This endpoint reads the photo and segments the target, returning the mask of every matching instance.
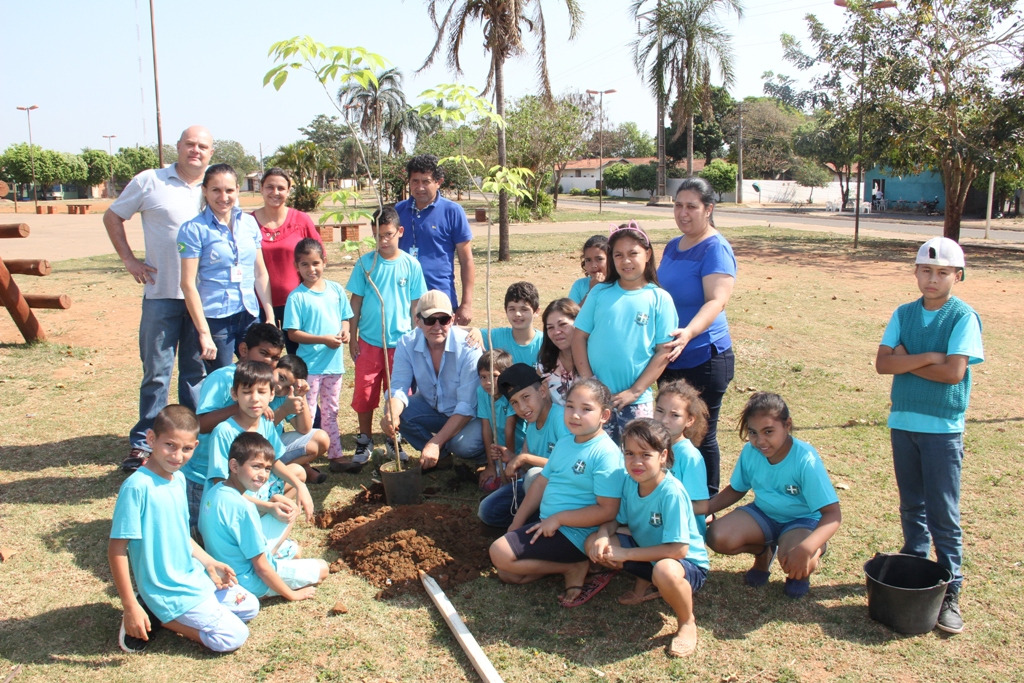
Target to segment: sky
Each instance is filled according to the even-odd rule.
[[[471,26],[461,54],[465,73],[456,80],[441,55],[431,68],[416,74],[436,39],[423,0],[250,0],[240,3],[205,0],[154,0],[163,142],[173,145],[182,130],[192,124],[207,125],[215,138],[237,140],[254,156],[270,156],[280,146],[302,138],[299,129],[320,114],[337,115],[329,97],[310,74],[292,74],[280,92],[262,85],[263,76],[273,65],[267,51],[274,42],[303,34],[329,45],[360,46],[383,56],[405,74],[404,89],[411,104],[421,101],[418,94],[439,84],[457,81],[483,89],[488,67],[480,25]],[[0,150],[28,139],[27,116],[18,106],[38,105],[31,115],[33,143],[42,147],[75,153],[86,147],[106,149],[111,134],[114,152],[121,146],[155,145],[157,134],[148,0],[52,0],[48,3],[4,2],[0,49]],[[656,129],[655,101],[633,68],[630,43],[636,36],[636,23],[629,18],[628,0],[580,0],[585,16],[576,40],[570,42],[564,1],[544,0],[549,71],[553,92],[616,89],[604,98],[605,115],[611,126],[631,120],[650,133]],[[730,91],[734,98],[763,94],[761,74],[768,69],[800,77],[795,68],[783,62],[779,37],[784,31],[806,39],[804,16],[811,12],[835,31],[843,25],[845,12],[830,0],[746,0],[743,19],[723,14],[722,22],[733,36],[737,81]],[[506,64],[506,100],[538,91],[534,58],[526,55]]]

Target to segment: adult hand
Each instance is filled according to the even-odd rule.
[[[440,447],[435,443],[428,441],[421,451],[421,467],[424,469],[428,469],[434,467],[437,463],[440,457]]]
[[[400,423],[400,416],[394,415],[393,421],[389,415],[391,411],[387,410],[386,406],[380,422],[382,432],[388,439],[392,439],[398,430]]]
[[[466,327],[465,330],[467,332],[466,347],[474,349],[483,349],[483,336],[480,328]]]
[[[201,352],[200,357],[203,360],[214,360],[217,355],[217,348],[213,340],[212,335],[209,331],[199,332],[199,340]]]
[[[454,317],[456,325],[469,325],[472,319],[472,305],[465,301],[456,309]]]
[[[152,277],[157,271],[157,269],[148,265],[133,255],[127,259],[123,259],[126,270],[132,275],[136,282],[143,284],[154,284],[156,280]]]
[[[688,328],[678,328],[671,333],[673,340],[665,344],[665,347],[671,350],[668,356],[668,362],[674,362],[681,354],[693,337]]]

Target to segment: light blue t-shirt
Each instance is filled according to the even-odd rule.
[[[626,475],[621,452],[609,436],[601,430],[597,436],[581,444],[575,442],[575,437],[571,434],[559,440],[541,473],[548,480],[540,506],[540,518],[544,519],[562,511],[579,509],[597,504],[597,497],[620,498],[624,479]],[[586,537],[598,528],[561,526],[559,531],[582,552]]]
[[[395,259],[387,260],[375,252],[364,254],[353,269],[346,287],[351,294],[363,297],[358,323],[359,338],[372,346],[383,348],[380,299],[367,280],[366,270],[370,270],[370,277],[385,300],[387,348],[394,348],[399,338],[413,329],[410,306],[427,292],[421,264],[404,251],[399,250]]]
[[[503,350],[511,354],[514,363],[524,363],[532,367],[536,365],[539,353],[543,340],[543,336],[541,332],[534,330],[534,336],[531,342],[525,345],[520,345],[514,340],[512,328],[494,328],[489,331],[495,348]],[[487,329],[482,329],[483,343],[485,351],[490,349]]]
[[[236,367],[235,363],[216,370],[208,375],[201,384],[196,412],[200,415],[227,407],[236,403],[231,397],[231,390]],[[209,463],[210,444],[213,432],[205,434],[200,433],[198,437],[199,442],[191,459],[180,469],[187,479],[197,484],[205,484]]]
[[[983,362],[984,358],[980,321],[976,313],[964,317],[956,323],[951,333],[946,350],[946,355],[965,355],[968,359],[968,364],[972,365]],[[891,411],[888,421],[889,428],[915,432],[941,434],[960,433],[964,431],[965,419],[963,413],[956,419],[949,419],[906,411]],[[880,345],[895,348],[900,344],[901,327],[898,316],[894,311],[884,332]],[[932,323],[938,312],[922,309],[922,319],[926,327]]]
[[[552,404],[547,415],[543,426],[539,428],[536,422],[527,424],[524,446],[526,452],[539,457],[550,458],[555,445],[560,439],[571,434],[564,422],[564,407],[556,404]]]
[[[214,479],[226,479],[229,473],[228,464],[230,448],[235,439],[245,431],[238,424],[234,418],[229,418],[216,426],[211,434],[207,475],[207,481]],[[275,459],[279,459],[284,452],[284,447],[277,430],[277,426],[272,421],[260,416],[257,427],[257,431],[268,440],[274,449]]]
[[[707,469],[701,453],[688,439],[684,438],[672,445],[674,460],[671,472],[683,486],[691,501],[702,501],[710,499],[707,481]],[[704,515],[698,515],[697,526],[702,536],[706,536],[706,520]]]
[[[262,233],[254,218],[236,207],[232,209],[233,231],[215,217],[208,205],[200,214],[180,227],[177,240],[180,258],[197,258],[197,289],[202,302],[205,317],[213,319],[227,317],[245,310],[254,316],[260,315],[255,289],[255,261],[261,247]],[[235,280],[231,275],[236,265],[240,270],[241,279]]]
[[[198,525],[207,552],[216,559],[229,565],[235,571],[237,583],[258,597],[264,597],[270,589],[255,571],[252,559],[267,551],[268,542],[263,532],[258,511],[255,505],[234,488],[223,481],[205,490],[200,506]],[[276,569],[273,557],[268,555],[271,565]]]
[[[286,303],[283,326],[284,330],[299,330],[314,335],[335,335],[341,331],[343,321],[353,317],[353,313],[344,288],[339,284],[330,280],[325,280],[325,289],[321,292],[312,291],[302,283],[289,295]],[[309,375],[335,375],[344,374],[344,344],[334,349],[325,344],[299,344],[297,355],[306,362]]]
[[[671,333],[678,325],[676,310],[670,296],[655,284],[648,284],[638,290],[624,290],[617,283],[596,285],[587,297],[575,321],[575,327],[589,334],[587,356],[594,375],[607,386],[613,394],[626,390],[638,379],[652,359],[657,345],[672,341]],[[633,404],[649,403],[654,395],[648,386]]]
[[[477,386],[477,417],[486,420],[491,421],[495,428],[498,438],[498,445],[507,446],[505,439],[505,427],[507,419],[511,417],[516,420],[515,437],[513,452],[517,454],[521,451],[527,428],[524,421],[516,418],[515,413],[506,397],[502,396],[494,399],[494,409],[497,417],[492,420],[491,411],[491,398],[482,386]]]
[[[772,465],[765,456],[748,443],[744,445],[729,483],[735,491],[745,492],[753,489],[758,508],[775,521],[783,524],[799,518],[821,519],[820,509],[839,500],[831,483],[827,472],[816,450],[809,444],[794,437],[791,449],[780,463]]]
[[[698,527],[692,507],[692,503],[683,485],[669,472],[648,496],[640,496],[638,484],[630,477],[625,477],[617,522],[627,525],[633,538],[641,548],[671,543],[686,543],[689,547],[685,559],[706,570],[710,567],[702,533]]]
[[[568,294],[568,298],[578,304],[582,304],[590,290],[590,276],[585,276],[573,282]]]
[[[173,621],[213,595],[215,587],[201,563],[193,557],[188,524],[188,508],[183,474],[176,472],[168,481],[143,465],[121,484],[113,514],[110,539],[128,539],[128,555],[137,588],[146,604],[162,623]]]

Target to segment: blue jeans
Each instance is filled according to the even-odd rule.
[[[214,360],[205,362],[207,373],[211,373],[215,370],[232,364],[239,345],[244,339],[246,333],[249,328],[257,319],[247,311],[243,309],[241,312],[222,318],[206,318],[215,345],[217,349],[217,354]]]
[[[417,450],[421,451],[427,442],[442,429],[450,417],[434,409],[418,394],[414,394],[409,400],[407,407],[402,412],[399,430],[403,438]],[[440,448],[441,456],[450,453],[458,458],[475,461],[479,464],[483,464],[486,458],[484,451],[481,422],[480,418],[473,418],[451,439]]]
[[[734,376],[735,366],[735,358],[732,348],[718,352],[712,345],[712,357],[707,361],[693,368],[681,369],[666,369],[658,380],[659,386],[664,383],[680,379],[684,379],[698,391],[708,408],[708,430],[699,448],[705,463],[709,493],[713,496],[720,489],[720,451],[717,436],[717,426],[723,398]]]
[[[130,432],[130,447],[149,450],[146,440],[146,431],[151,428],[155,417],[168,402],[169,389],[176,353],[178,357],[178,402],[195,410],[199,386],[205,376],[204,365],[200,358],[198,336],[183,300],[175,299],[153,299],[143,298],[139,334],[139,345],[143,371],[139,401],[139,420]]]
[[[937,562],[952,573],[953,580],[946,589],[950,592],[958,592],[963,578],[961,571],[962,557],[962,535],[959,506],[961,473],[963,456],[963,433],[933,434],[891,429],[891,438],[895,473],[900,499],[900,511],[904,545],[900,552],[921,557],[928,557],[931,543],[934,543]]]
[[[610,419],[604,424],[603,429],[613,440],[616,444],[621,447],[621,441],[622,431],[628,423],[637,418],[648,417],[653,417],[653,402],[631,404],[619,409],[612,409],[612,413]]]
[[[491,493],[480,501],[477,514],[480,520],[485,524],[492,527],[507,528],[511,525],[516,512],[521,504],[530,485],[542,471],[542,467],[531,467],[524,477],[504,485]]]

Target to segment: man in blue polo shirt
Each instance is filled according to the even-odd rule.
[[[465,211],[460,205],[441,196],[438,191],[444,180],[444,173],[435,155],[415,155],[406,165],[411,197],[396,204],[395,208],[399,215],[404,231],[398,246],[421,263],[428,290],[439,290],[447,294],[455,308],[455,322],[459,325],[468,325],[472,318],[472,296],[474,280],[474,268],[471,242],[472,236]],[[454,260],[456,253],[459,259],[462,290],[461,303],[455,289]]]

